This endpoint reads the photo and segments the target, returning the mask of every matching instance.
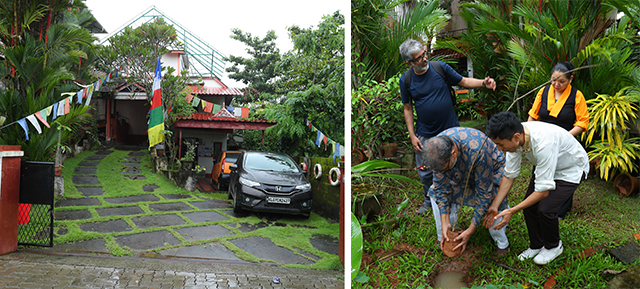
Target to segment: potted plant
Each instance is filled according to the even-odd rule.
[[[196,150],[198,143],[194,141],[185,141],[187,148],[185,155],[181,160],[182,168],[188,170],[192,169],[196,154]]]
[[[368,151],[368,155],[369,159],[378,159],[388,157],[395,157],[398,145],[408,145],[408,133],[404,119],[403,108],[400,95],[399,84],[399,80],[400,74],[382,82],[378,82],[374,80],[368,80],[364,85],[360,87],[352,93],[352,137],[354,145],[354,150],[363,151]]]
[[[590,160],[599,159],[596,167],[600,173],[600,177],[607,181],[618,172],[625,173],[632,173],[638,169],[635,160],[640,158],[640,137],[629,138],[630,123],[638,117],[638,104],[631,101],[638,96],[627,87],[620,90],[615,95],[597,94],[596,98],[587,101],[590,118],[589,126],[587,132],[582,137],[589,149],[588,153]]]

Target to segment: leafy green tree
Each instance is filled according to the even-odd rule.
[[[158,58],[173,49],[181,48],[182,44],[177,41],[175,28],[171,25],[166,23],[163,18],[158,18],[153,21],[135,28],[127,27],[120,33],[111,37],[109,41],[110,45],[101,48],[101,67],[106,71],[113,69],[127,69],[128,73],[127,82],[142,85],[147,93],[149,103],[153,96],[152,87]],[[175,144],[172,138],[173,132],[170,126],[177,116],[189,116],[195,111],[191,105],[186,102],[187,86],[191,82],[185,69],[179,74],[175,73],[175,69],[171,67],[162,67],[162,73],[163,79],[161,83],[164,114],[166,149],[169,160],[169,164],[173,165],[177,163],[178,157],[177,153],[179,144]]]
[[[93,19],[88,10],[80,10],[76,8],[86,8],[81,2],[57,1],[12,1],[0,0],[0,43],[0,52],[6,59],[0,63],[0,115],[6,116],[9,124],[41,110],[66,97],[61,93],[75,92],[82,89],[73,82],[89,83],[96,81],[86,71],[93,68],[89,65],[76,69],[81,60],[92,56],[92,43],[95,39],[84,27]],[[59,138],[56,127],[65,126],[76,132],[80,129],[80,123],[90,118],[85,105],[72,105],[71,112],[50,122],[51,129],[43,127],[43,134],[37,134],[31,128],[30,141],[26,140],[24,130],[17,124],[6,126],[0,130],[0,144],[20,145],[25,152],[24,159],[36,161],[53,161],[55,147]],[[68,133],[65,132],[63,139],[66,143]]]
[[[282,150],[297,155],[315,155],[326,156],[330,155],[330,149],[324,150],[324,143],[319,149],[315,144],[317,132],[313,132],[306,126],[305,119],[309,120],[312,124],[330,139],[344,145],[344,21],[344,16],[337,11],[332,15],[326,15],[317,27],[302,28],[295,26],[287,28],[294,45],[294,49],[284,55],[282,60],[278,65],[278,71],[281,76],[276,83],[278,95],[282,95],[276,104],[265,107],[265,112],[267,117],[278,122],[276,126],[270,128],[267,132],[276,134],[281,137]]]
[[[268,31],[266,36],[262,39],[249,33],[243,33],[241,29],[235,28],[232,32],[231,38],[240,41],[249,47],[245,51],[252,57],[248,58],[231,55],[228,60],[234,64],[225,70],[229,73],[229,78],[239,81],[249,86],[245,89],[246,95],[236,98],[236,103],[245,104],[262,100],[269,100],[275,92],[273,82],[278,76],[276,69],[277,63],[281,60],[281,56],[275,42],[277,36],[273,30]]]

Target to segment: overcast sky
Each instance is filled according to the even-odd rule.
[[[86,4],[94,16],[109,33],[116,31],[152,6],[191,32],[226,56],[232,55],[247,57],[246,50],[247,46],[240,42],[230,38],[232,28],[238,28],[260,38],[264,38],[268,30],[274,30],[278,38],[276,42],[281,54],[292,49],[293,45],[288,36],[286,27],[297,25],[302,28],[317,27],[324,15],[329,15],[338,10],[344,15],[349,11],[349,1],[345,0],[304,1],[292,0],[257,1],[258,0],[228,1],[183,0],[179,1],[157,0],[153,1],[147,0],[85,0]],[[222,77],[222,81],[230,87],[244,87],[244,84],[228,79],[226,72]],[[98,37],[102,40],[107,35],[101,33]]]

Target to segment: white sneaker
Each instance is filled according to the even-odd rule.
[[[534,249],[528,248],[528,249],[524,251],[520,254],[518,255],[518,259],[521,261],[523,261],[527,259],[533,258],[543,249]]]
[[[562,241],[560,240],[559,244],[557,247],[550,249],[542,248],[541,252],[534,258],[534,263],[535,263],[539,265],[544,265],[548,263],[553,260],[560,255],[563,251]]]

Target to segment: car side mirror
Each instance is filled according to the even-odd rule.
[[[235,164],[231,165],[230,164],[229,168],[232,172],[236,172],[237,170],[237,165]]]
[[[303,175],[306,177],[308,174],[308,172],[304,170],[302,170]]]

